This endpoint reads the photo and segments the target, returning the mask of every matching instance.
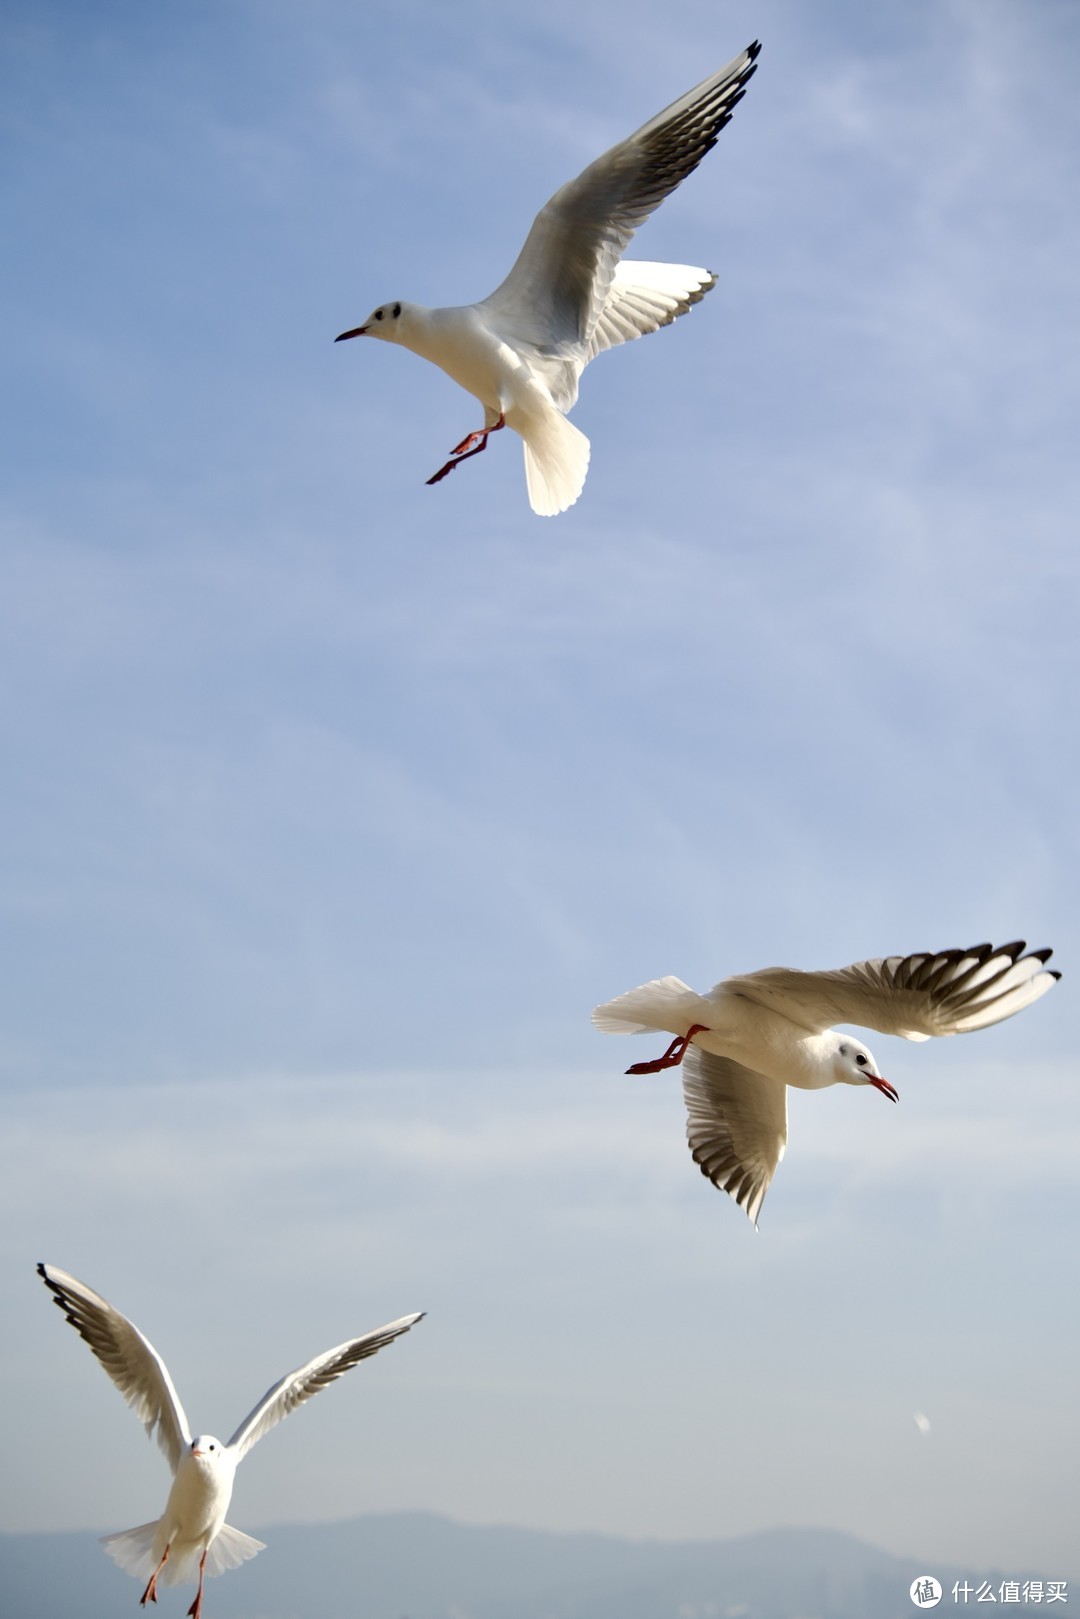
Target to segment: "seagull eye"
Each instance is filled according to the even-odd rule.
[[[859,1066],[865,1066],[867,1062],[867,1058],[863,1053],[858,1053],[855,1058],[856,1062]]]
[[[381,321],[384,317],[384,312],[381,308],[376,311],[375,316],[375,320]]]
[[[396,303],[393,309],[393,314],[394,318],[400,317],[401,311],[401,303]]]

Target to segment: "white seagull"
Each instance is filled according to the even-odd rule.
[[[586,479],[590,441],[565,418],[577,399],[579,378],[586,364],[601,351],[666,326],[700,300],[717,282],[712,271],[691,266],[621,260],[635,231],[714,146],[755,69],[758,42],[671,105],[557,191],[538,214],[518,258],[504,282],[487,298],[473,305],[432,309],[400,300],[380,304],[362,325],[341,333],[335,341],[366,335],[404,346],[437,365],[484,405],[484,427],[467,435],[428,483],[435,483],[463,461],[485,449],[489,434],[508,425],[523,438],[528,497],[535,513],[554,516],[576,502]]]
[[[1025,955],[1023,940],[996,948],[990,945],[862,961],[841,969],[815,972],[772,967],[725,980],[702,996],[675,977],[664,977],[626,993],[592,1011],[593,1024],[607,1033],[632,1033],[663,1029],[677,1036],[662,1057],[630,1066],[628,1074],[651,1073],[683,1063],[688,1142],[694,1159],[714,1185],[730,1194],[756,1226],[763,1199],[787,1143],[787,1086],[813,1090],[841,1083],[872,1086],[895,1103],[899,1093],[880,1073],[871,1052],[859,1041],[830,1027],[834,1023],[857,1024],[916,1041],[984,1028],[1020,1011],[1048,991],[1061,974],[1043,967],[1053,952],[1047,948]]]
[[[204,1579],[237,1566],[257,1554],[265,1545],[225,1523],[237,1466],[253,1445],[285,1416],[359,1362],[409,1330],[424,1314],[413,1314],[329,1350],[279,1380],[265,1393],[226,1444],[205,1433],[192,1437],[185,1414],[164,1362],[136,1326],[81,1281],[43,1262],[36,1267],[69,1322],[77,1329],[152,1437],[156,1426],[158,1443],[168,1460],[175,1478],[160,1519],[102,1539],[108,1554],[128,1573],[149,1580],[139,1602],[155,1602],[158,1577],[171,1584],[198,1578],[197,1595],[188,1611],[189,1619],[200,1619]]]

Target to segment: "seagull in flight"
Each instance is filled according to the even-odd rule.
[[[867,960],[837,970],[813,972],[774,967],[726,979],[701,996],[676,977],[665,977],[628,992],[592,1011],[592,1023],[606,1033],[630,1033],[665,1029],[676,1036],[662,1057],[631,1065],[629,1074],[653,1073],[682,1064],[689,1147],[703,1173],[742,1207],[756,1227],[767,1188],[786,1148],[788,1085],[811,1091],[838,1083],[872,1086],[894,1103],[899,1096],[863,1043],[830,1027],[833,1023],[856,1024],[915,1041],[981,1029],[1016,1014],[1046,993],[1061,974],[1044,966],[1053,951],[1045,949],[1026,954],[1024,941],[996,947],[989,945]]]
[[[83,1282],[44,1262],[36,1267],[65,1317],[76,1328],[152,1437],[154,1432],[175,1477],[161,1518],[103,1539],[106,1552],[124,1569],[137,1578],[149,1577],[139,1603],[155,1603],[158,1579],[173,1584],[198,1578],[197,1595],[188,1611],[189,1619],[201,1619],[204,1577],[219,1574],[255,1556],[265,1545],[225,1523],[237,1466],[253,1445],[285,1416],[362,1360],[376,1353],[422,1319],[423,1312],[407,1316],[325,1352],[279,1380],[265,1393],[226,1444],[206,1433],[192,1437],[185,1413],[163,1360],[135,1325]]]
[[[523,438],[527,490],[533,511],[540,515],[557,515],[578,500],[591,456],[589,440],[565,418],[576,401],[582,369],[601,351],[659,329],[684,314],[716,284],[716,274],[699,267],[623,260],[622,255],[637,229],[701,162],[744,94],[761,48],[757,42],[566,183],[542,208],[509,275],[489,297],[472,305],[432,309],[398,299],[379,305],[363,324],[341,333],[335,341],[367,336],[401,345],[437,365],[484,406],[484,425],[465,437],[427,483],[435,484],[461,463],[485,450],[489,435],[508,426]]]

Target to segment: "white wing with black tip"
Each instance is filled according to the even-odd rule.
[[[402,1335],[423,1318],[424,1311],[400,1319],[319,1355],[303,1366],[287,1374],[271,1387],[242,1422],[229,1441],[227,1448],[234,1452],[237,1464],[258,1440],[290,1413],[353,1367]]]
[[[1026,954],[1023,940],[1000,947],[984,944],[968,948],[871,959],[834,971],[806,972],[784,968],[771,968],[727,979],[718,987],[777,1011],[811,1032],[819,1033],[838,1023],[856,1024],[916,1041],[978,1030],[1018,1013],[1046,993],[1061,976],[1044,965],[1053,952],[1048,948]]]
[[[735,1062],[690,1045],[683,1063],[683,1090],[688,1113],[687,1136],[692,1155],[704,1174],[719,1188],[727,1192],[757,1226],[764,1196],[785,1150],[787,1134],[787,1085]]]
[[[686,313],[716,285],[717,276],[706,269],[682,265],[622,259],[616,266],[605,302],[594,324],[585,356],[586,364],[604,350],[654,332]]]
[[[185,1413],[163,1360],[142,1333],[102,1297],[74,1277],[54,1267],[39,1262],[36,1270],[54,1294],[54,1302],[60,1307],[144,1425],[149,1436],[155,1436],[175,1475],[182,1452],[192,1444]]]
[[[499,313],[499,326],[511,329],[519,340],[532,341],[550,350],[551,344],[588,345],[609,297],[616,266],[636,230],[702,161],[744,94],[761,48],[757,42],[588,166],[578,177],[561,187],[538,214],[518,258],[504,282],[479,306]]]

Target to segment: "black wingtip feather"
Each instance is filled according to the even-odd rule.
[[[48,1274],[47,1268],[44,1262],[39,1262],[36,1268],[39,1275],[53,1294],[53,1303],[62,1309],[66,1310],[67,1306],[62,1288]]]

